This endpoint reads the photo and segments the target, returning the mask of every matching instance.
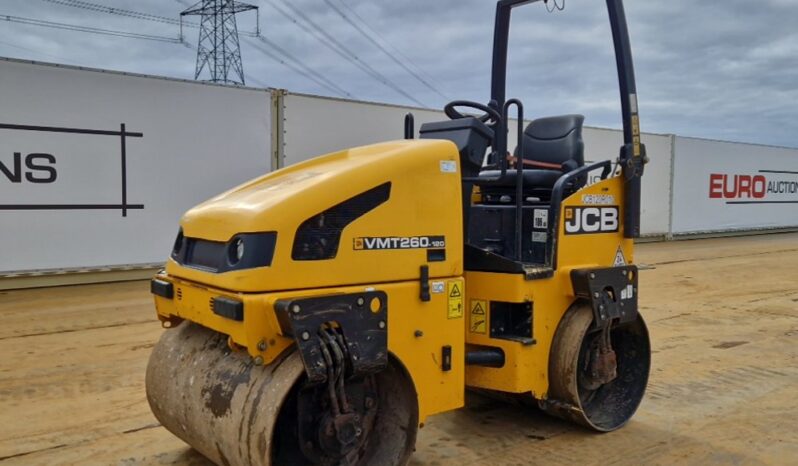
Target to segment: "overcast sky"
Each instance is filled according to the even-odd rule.
[[[677,0],[629,0],[626,5],[636,66],[643,131],[798,147],[798,0],[717,1]],[[260,21],[263,34],[356,99],[415,105],[411,100],[331,51],[324,43],[271,6],[289,1],[355,54],[359,60],[429,108],[440,108],[449,98],[488,101],[494,0],[251,0],[260,7]],[[577,112],[585,114],[590,126],[619,127],[620,121],[612,44],[604,2],[597,0],[565,0],[565,10],[548,13],[542,2],[519,9],[513,19],[507,96],[523,99],[528,117]],[[5,56],[191,79],[195,70],[195,51],[185,45],[67,31],[0,21],[0,55]],[[170,37],[179,35],[176,26],[59,5],[59,0],[0,0],[0,20],[7,15]],[[292,91],[328,95],[336,94],[264,54],[254,46],[269,49],[267,45],[242,36],[242,53],[248,85],[285,88]],[[85,0],[93,3],[175,18],[190,2],[186,0]],[[347,22],[327,2],[331,3],[406,65],[400,66]],[[238,16],[240,31],[255,30],[255,14],[250,12]],[[186,28],[186,40],[196,47],[199,30]]]

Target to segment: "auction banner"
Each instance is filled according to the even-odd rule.
[[[675,145],[673,192],[673,234],[681,234],[798,227],[798,149],[776,147],[677,137]]]
[[[77,269],[164,263],[179,228],[179,219],[188,208],[270,170],[270,91],[240,88],[0,59],[0,104],[4,110],[0,122],[0,257],[0,273],[58,269]]]

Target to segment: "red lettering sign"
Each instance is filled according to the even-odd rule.
[[[761,199],[766,196],[767,179],[762,175],[733,175],[713,173],[709,178],[709,198],[720,198],[731,199],[752,198]]]
[[[723,194],[722,192],[725,175],[719,174],[710,174],[710,183],[709,198],[722,198]]]

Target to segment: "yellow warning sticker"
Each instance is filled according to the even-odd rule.
[[[463,285],[461,281],[448,281],[448,318],[450,319],[463,318]]]
[[[638,115],[633,115],[632,118],[632,127],[633,135],[636,136],[640,136],[639,117]]]
[[[487,319],[487,315],[486,311],[487,307],[487,300],[471,300],[470,313],[470,331],[473,333],[487,334],[487,327],[486,323]]]

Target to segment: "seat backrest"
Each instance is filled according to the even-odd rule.
[[[582,137],[582,131],[584,116],[575,114],[535,119],[529,124],[524,132],[524,159],[543,163],[560,165],[570,160],[575,161],[578,168],[584,165],[584,143]],[[516,156],[518,156],[518,149],[516,149]]]

